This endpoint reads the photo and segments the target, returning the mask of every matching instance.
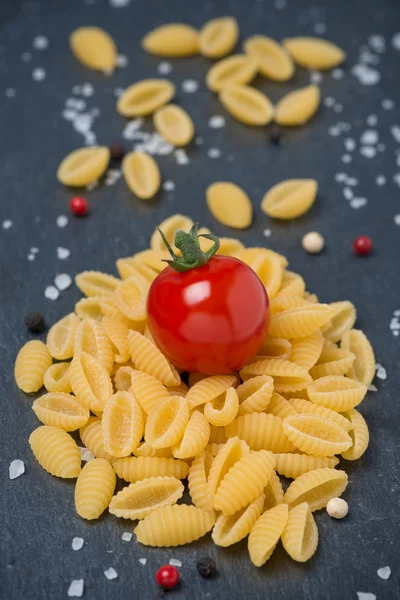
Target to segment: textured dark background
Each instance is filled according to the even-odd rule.
[[[393,311],[400,308],[398,269],[400,241],[393,217],[399,211],[399,188],[394,182],[396,144],[389,130],[399,116],[398,109],[382,111],[383,98],[399,99],[399,53],[389,41],[400,28],[399,5],[396,0],[316,0],[288,0],[288,7],[279,11],[271,1],[229,0],[217,2],[132,0],[128,7],[114,8],[105,0],[87,4],[83,0],[26,2],[3,0],[0,5],[0,112],[1,118],[0,175],[0,222],[11,218],[13,225],[8,231],[0,227],[0,339],[2,362],[0,377],[0,596],[2,600],[66,598],[71,579],[85,578],[85,598],[98,600],[115,597],[147,600],[157,596],[153,573],[172,557],[182,560],[182,587],[170,597],[189,598],[313,599],[323,600],[356,599],[358,591],[374,593],[379,600],[399,598],[399,390],[397,372],[400,339],[393,336],[388,327]],[[189,215],[222,236],[235,234],[214,221],[205,206],[204,190],[213,180],[234,180],[248,192],[255,206],[254,226],[237,236],[248,245],[268,244],[289,258],[291,268],[300,272],[323,301],[351,299],[358,307],[358,325],[366,332],[389,376],[386,381],[377,380],[378,393],[370,393],[362,407],[372,432],[369,451],[355,464],[346,465],[351,480],[346,496],[351,512],[344,522],[333,521],[323,512],[316,515],[321,541],[315,557],[305,565],[294,563],[279,547],[265,567],[257,569],[250,564],[245,542],[226,550],[213,546],[208,538],[190,546],[176,549],[152,549],[121,541],[121,534],[133,527],[107,515],[95,523],[86,523],[75,514],[73,499],[74,483],[52,478],[35,462],[28,446],[28,436],[38,423],[30,408],[31,400],[18,391],[13,380],[13,363],[19,346],[31,337],[24,328],[23,317],[28,310],[41,310],[50,324],[71,310],[80,295],[72,286],[54,303],[44,297],[44,290],[61,271],[74,275],[85,268],[115,272],[114,259],[145,248],[154,225],[177,210]],[[155,25],[178,20],[200,26],[209,18],[230,13],[239,19],[242,40],[253,33],[266,33],[278,39],[288,35],[313,34],[316,23],[327,24],[326,35],[349,53],[344,78],[338,81],[325,74],[321,85],[324,96],[332,96],[345,107],[341,115],[324,106],[309,125],[287,133],[284,147],[270,146],[264,129],[250,130],[228,118],[225,129],[209,129],[208,118],[225,112],[203,84],[209,61],[200,57],[174,61],[170,78],[177,84],[177,102],[188,109],[205,144],[189,149],[190,165],[178,166],[173,155],[158,158],[163,177],[175,181],[175,192],[160,192],[154,202],[146,203],[133,198],[123,182],[86,193],[92,213],[82,221],[72,218],[64,230],[56,226],[57,215],[68,214],[67,202],[72,194],[55,180],[55,169],[65,154],[82,144],[82,137],[60,116],[73,85],[92,82],[96,94],[87,101],[102,111],[94,127],[101,145],[120,139],[124,121],[115,111],[114,88],[157,74],[158,59],[142,52],[138,40]],[[68,50],[68,34],[82,24],[95,24],[107,28],[130,63],[109,79],[82,67]],[[320,188],[317,204],[302,218],[290,223],[271,223],[259,209],[260,198],[272,184],[289,177],[317,177]],[[331,137],[327,130],[340,119],[353,125],[348,135],[358,140],[369,114],[378,114],[380,138],[387,148],[372,161],[355,152],[351,165],[342,164],[343,137]],[[370,34],[383,34],[388,46],[377,68],[382,76],[378,86],[362,86],[350,72]],[[341,170],[359,179],[357,195],[368,197],[368,205],[357,211],[350,207],[334,177]],[[306,84],[310,76],[299,68],[293,81],[280,85],[260,79],[256,82],[274,101],[291,88]],[[326,238],[326,251],[318,256],[307,256],[301,248],[301,236],[310,229],[320,231]],[[215,558],[221,576],[213,581],[203,581],[196,572],[195,560],[206,552]],[[366,233],[375,240],[375,252],[367,259],[355,258],[350,249],[354,236]],[[26,474],[11,482],[8,477],[8,465],[15,457],[25,460]],[[180,83],[189,77],[201,82],[197,94],[183,94]],[[41,33],[50,39],[48,50],[33,50],[32,39]],[[387,582],[377,577],[377,569],[388,564],[393,572]],[[32,80],[32,69],[39,67],[46,69],[46,80],[39,82]],[[82,551],[71,551],[72,537],[81,536],[86,541]],[[72,250],[68,261],[57,260],[56,246]],[[118,579],[108,582],[102,572],[112,565],[118,572]],[[378,173],[387,176],[388,184],[379,188],[374,182]],[[209,159],[207,148],[220,148],[221,158]],[[32,246],[40,249],[34,262],[26,260]],[[32,52],[32,61],[25,63],[20,59],[23,52]],[[265,227],[273,230],[271,238],[262,237]],[[15,88],[15,97],[6,97],[5,89]],[[140,557],[148,558],[146,567],[137,562]]]

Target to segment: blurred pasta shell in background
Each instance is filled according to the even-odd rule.
[[[85,186],[101,177],[108,167],[110,156],[110,150],[106,147],[96,146],[98,147],[80,148],[72,152],[63,159],[58,168],[57,173],[57,177],[60,182],[67,186],[80,187]]]
[[[161,26],[151,31],[143,38],[141,43],[143,48],[148,52],[159,56],[170,57],[183,57],[192,56],[198,53],[199,49],[199,38],[198,31],[194,28],[186,24],[180,23],[169,23]]]
[[[238,186],[229,182],[216,182],[207,188],[206,192],[207,202],[209,209],[215,218],[223,224],[229,227],[240,229],[244,229],[250,226],[252,221],[253,209],[250,199],[244,191]]]
[[[96,296],[112,296],[116,290],[117,286],[120,282],[119,279],[111,275],[98,271],[85,271],[78,274],[75,278],[75,283],[85,296],[89,297]]]
[[[316,85],[308,85],[310,86],[291,92],[282,98],[277,104],[275,112],[275,121],[279,124],[285,126],[294,126],[306,123],[316,112],[320,104],[320,88]]]
[[[248,86],[240,85],[232,85],[223,89],[219,97],[221,102],[232,116],[244,124],[255,126],[260,126],[268,124],[272,120],[274,113],[274,108],[268,97],[261,92]]]
[[[149,115],[162,106],[170,101],[175,96],[175,87],[170,81],[163,79],[148,79],[137,82],[130,86],[122,93],[117,102],[117,111],[125,117],[136,117]]]
[[[179,214],[175,214],[161,222],[158,227],[163,233],[169,244],[172,246],[174,245],[176,232],[179,230],[183,230],[189,232],[193,224],[192,218]],[[159,251],[166,251],[166,246],[158,230],[155,228],[150,240],[150,246],[152,250]],[[165,258],[169,257],[169,252],[165,257]]]
[[[153,118],[154,125],[159,133],[169,142],[175,146],[185,146],[191,141],[194,135],[194,125],[192,119],[184,109],[176,105],[171,104],[157,110]]]
[[[257,35],[247,39],[244,43],[244,51],[256,61],[259,72],[267,78],[277,81],[287,81],[294,75],[294,64],[289,54],[281,45],[271,38],[263,35]]]
[[[130,190],[137,196],[142,199],[151,199],[158,191],[160,186],[161,180],[160,172],[156,162],[150,155],[144,152],[129,152],[124,158],[122,167],[125,180]]]
[[[237,54],[222,60],[218,62],[209,69],[206,78],[206,83],[208,88],[215,92],[221,91],[225,87],[232,85],[240,85],[247,84],[255,77],[257,70],[257,65],[253,59],[243,54]]]
[[[237,43],[239,36],[239,29],[237,21],[232,17],[221,17],[210,20],[206,23],[201,30],[199,36],[199,45],[201,54],[209,58],[222,58],[231,52]]]
[[[97,27],[80,27],[73,32],[70,36],[70,46],[72,51],[75,56],[81,63],[94,70],[111,71],[116,67],[117,49],[114,41],[108,33],[102,29]]]
[[[329,41],[313,37],[294,37],[283,40],[283,45],[290,54],[295,62],[301,66],[309,69],[328,70],[342,63],[346,57],[345,53],[337,46]]]
[[[316,198],[318,185],[315,179],[289,179],[277,184],[270,189],[264,197],[261,203],[262,210],[270,217],[281,219],[291,219],[300,216],[310,209]]]

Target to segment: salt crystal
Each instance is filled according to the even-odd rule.
[[[124,90],[124,88],[120,87],[116,87],[118,88],[115,88],[113,93],[114,95],[114,97],[118,98],[123,94]]]
[[[163,183],[163,186],[162,186],[165,191],[170,192],[175,190],[175,184],[173,181],[169,180],[168,180]]]
[[[272,233],[271,229],[266,229],[263,231],[263,235],[266,237],[270,237]]]
[[[59,296],[59,292],[57,288],[53,286],[47,286],[44,293],[45,297],[51,300],[56,300]]]
[[[358,180],[356,178],[352,177],[347,177],[346,181],[345,181],[348,186],[354,186],[358,185]]]
[[[392,332],[394,336],[399,336],[400,334],[400,330],[395,330]]]
[[[145,558],[139,558],[139,562],[143,565],[146,565],[147,561],[147,559]]]
[[[394,139],[397,143],[400,143],[400,126],[398,125],[393,125],[390,130]]]
[[[389,579],[389,578],[391,574],[391,568],[388,566],[380,568],[377,571],[378,576],[383,579],[385,580]]]
[[[94,459],[94,456],[91,451],[84,447],[79,447],[81,461],[85,462],[89,462],[90,460]]]
[[[76,115],[76,111],[74,110],[65,110],[61,112],[63,118],[68,121],[72,121],[75,119]]]
[[[182,563],[179,559],[171,558],[169,561],[169,563],[171,566],[178,567],[182,567]]]
[[[217,115],[213,115],[209,120],[209,124],[210,128],[212,128],[216,129],[221,128],[225,126],[225,119],[223,116]]]
[[[207,153],[209,157],[214,159],[215,158],[219,158],[221,155],[221,151],[217,148],[210,148]]]
[[[69,221],[67,216],[63,215],[59,215],[56,220],[57,226],[60,228],[65,228],[68,224]]]
[[[27,255],[27,259],[30,261],[31,261],[35,260],[36,256],[35,258],[35,254],[31,253]]]
[[[374,34],[369,36],[368,41],[368,42],[373,49],[377,52],[383,52],[385,49],[386,44],[385,39],[382,35]]]
[[[199,137],[196,137],[195,140],[195,145],[199,146],[203,144],[204,142],[203,138]]]
[[[387,378],[387,374],[386,369],[382,366],[378,366],[378,368],[376,374],[377,377],[382,380],[386,380]]]
[[[393,180],[400,188],[400,173],[398,173],[393,176]]]
[[[358,80],[361,84],[369,86],[370,85],[375,85],[380,82],[381,77],[379,72],[375,69],[364,64],[356,64],[352,69],[352,73]]]
[[[323,35],[325,32],[326,34],[327,27],[324,23],[316,23],[314,26],[314,32],[318,35]]]
[[[21,56],[21,60],[24,62],[29,62],[32,58],[32,54],[29,52],[24,52]]]
[[[371,158],[375,157],[377,152],[375,148],[372,146],[362,146],[360,149],[360,154],[367,158]]]
[[[376,181],[375,179],[377,185],[381,186],[385,185],[386,181],[386,177],[382,175],[380,175],[376,177]]]
[[[115,569],[111,567],[104,571],[104,573],[105,577],[109,580],[117,579],[118,575]]]
[[[71,253],[69,249],[62,247],[57,247],[57,258],[61,260],[65,260],[65,259],[69,258],[69,257]]]
[[[30,250],[31,253],[35,254],[39,253],[39,249],[36,247],[31,247]]]
[[[313,84],[319,84],[322,80],[323,79],[322,74],[318,71],[311,71],[310,74],[310,82]]]
[[[357,592],[357,594],[358,600],[376,600],[376,595],[372,593],[361,592]]]
[[[124,532],[122,535],[122,540],[128,542],[130,542],[132,538],[133,534],[129,532]]]
[[[396,32],[398,33],[394,34],[391,41],[392,41],[392,45],[395,49],[400,51],[400,32]]]
[[[366,205],[367,204],[367,200],[364,198],[352,198],[354,199],[350,200],[350,206],[355,209],[358,209]]]
[[[335,99],[333,97],[329,97],[329,96],[324,99],[324,105],[328,107],[333,107],[335,104]]]
[[[336,104],[333,108],[334,112],[339,113],[341,113],[343,110],[343,105],[341,104]]]
[[[122,134],[123,139],[131,140],[135,139],[135,135],[138,130],[140,129],[144,122],[142,118],[138,118],[131,121],[130,121],[126,124]]]
[[[11,98],[15,97],[16,93],[15,89],[13,88],[7,88],[5,91],[5,96],[9,98]]]
[[[394,311],[394,316],[399,317],[400,317],[400,310],[398,309]]]
[[[345,187],[343,190],[343,194],[346,200],[350,200],[354,197],[354,193],[352,189],[349,187]]]
[[[332,78],[338,80],[342,79],[344,75],[344,73],[343,69],[339,68],[335,68],[332,72]]]
[[[121,177],[122,175],[122,170],[118,169],[108,169],[105,180],[105,185],[108,186],[114,185]]]
[[[352,162],[352,156],[348,154],[344,154],[342,157],[342,162],[346,164]]]
[[[198,82],[192,79],[188,79],[182,82],[182,90],[187,93],[194,93],[198,90],[199,86]]]
[[[99,185],[99,180],[95,180],[86,185],[86,190],[90,192],[97,188]]]
[[[94,88],[92,84],[87,82],[81,86],[81,92],[84,97],[89,97],[93,95],[94,93]]]
[[[373,127],[377,125],[378,121],[377,115],[373,114],[372,114],[367,117],[366,122],[368,126]]]
[[[171,63],[164,61],[159,64],[157,69],[160,74],[166,75],[172,72],[173,68]]]
[[[44,69],[42,68],[35,68],[32,72],[32,76],[33,80],[37,81],[41,81],[45,79],[46,75],[46,73]]]
[[[367,387],[368,391],[375,392],[379,391],[378,390],[378,388],[373,384],[369,384]]]
[[[116,63],[117,67],[122,68],[126,67],[128,65],[129,61],[127,56],[123,54],[119,54],[118,56],[117,54]]]
[[[189,163],[189,159],[185,150],[183,149],[178,149],[175,151],[175,155],[176,159],[178,165],[185,165]]]
[[[84,543],[84,539],[80,537],[74,537],[72,541],[72,542],[71,546],[74,551],[78,551],[79,550],[83,547]]]
[[[343,182],[346,181],[347,177],[347,175],[345,173],[341,172],[335,174],[335,181],[339,182]]]
[[[3,229],[7,230],[8,229],[12,227],[13,223],[11,220],[7,219],[3,221],[2,224]]]
[[[336,137],[340,135],[341,131],[337,126],[331,126],[328,130],[329,135],[333,136],[331,137]]]
[[[365,130],[362,134],[360,138],[361,143],[366,145],[370,145],[377,144],[379,137],[378,132],[375,130],[370,129],[372,130]]]
[[[42,50],[46,49],[49,45],[49,41],[48,38],[42,35],[41,35],[34,37],[33,43],[33,47],[38,50]]]
[[[69,287],[72,283],[72,279],[69,274],[64,273],[56,276],[54,281],[57,288],[61,291],[63,291]]]
[[[388,99],[384,99],[382,102],[382,108],[386,110],[390,110],[394,108],[395,104],[392,100]]]
[[[355,140],[352,138],[346,138],[344,142],[344,145],[347,152],[351,152],[355,150],[356,146]]]
[[[287,5],[287,1],[285,0],[275,0],[275,8],[279,10],[281,10],[285,9]]]
[[[82,597],[84,589],[84,581],[83,579],[80,579],[76,580],[72,580],[68,589],[68,597]]]
[[[10,463],[9,468],[9,478],[12,480],[17,478],[22,475],[25,471],[25,466],[23,461],[19,459],[15,459]]]

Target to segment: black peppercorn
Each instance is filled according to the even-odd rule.
[[[25,315],[24,321],[28,329],[33,332],[38,333],[43,332],[45,328],[45,323],[44,318],[42,314],[38,312],[32,312]]]
[[[270,126],[269,131],[269,138],[271,143],[278,145],[281,143],[282,139],[282,130],[279,125],[278,125],[274,123]]]
[[[116,143],[112,143],[109,147],[111,159],[115,161],[120,161],[125,156],[126,152],[125,148],[121,143],[115,142]]]
[[[199,573],[202,577],[207,578],[214,578],[217,573],[215,561],[209,557],[204,557],[197,562],[196,566]]]

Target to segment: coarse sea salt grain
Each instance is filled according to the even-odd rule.
[[[400,32],[397,32],[397,33],[393,35],[392,40],[391,40],[393,48],[397,49],[395,50],[400,50]]]
[[[13,224],[13,222],[11,220],[7,219],[2,222],[2,228],[6,230],[11,228]]]
[[[124,532],[122,535],[122,540],[126,542],[130,542],[133,536],[133,534],[129,532]]]
[[[7,88],[5,91],[5,96],[9,98],[11,98],[15,97],[16,93],[16,90],[13,88]]]
[[[263,231],[263,235],[266,237],[270,237],[272,233],[271,229],[266,229],[264,230]]]
[[[51,285],[52,286],[47,286],[44,292],[45,297],[51,300],[55,300],[58,299],[59,295],[59,291],[56,287]]]
[[[166,75],[172,72],[173,68],[172,64],[166,61],[162,61],[158,66],[157,69],[160,74]]]
[[[377,176],[375,181],[378,186],[382,186],[386,184],[386,177],[382,175],[378,175],[380,176]]]
[[[357,64],[351,70],[352,74],[356,77],[361,84],[366,86],[375,85],[379,83],[381,78],[379,71],[375,69],[364,64]]]
[[[171,558],[169,561],[169,565],[177,567],[182,567],[182,563],[179,559]]]
[[[357,592],[357,594],[358,600],[376,600],[376,595],[372,593],[366,592]]]
[[[78,579],[76,580],[72,580],[68,589],[68,597],[82,597],[84,590],[84,580],[82,579]]]
[[[400,213],[395,215],[394,216],[394,223],[398,226],[400,226]]]
[[[9,468],[9,478],[12,480],[17,478],[21,476],[25,471],[25,466],[23,461],[19,459],[15,459],[10,463]]]
[[[140,558],[138,559],[139,561],[143,566],[146,565],[147,561],[147,559],[145,558]]]
[[[382,102],[382,108],[386,110],[391,110],[393,109],[395,105],[394,101],[393,101],[389,99],[384,99]]]
[[[67,289],[72,284],[72,280],[71,276],[65,273],[61,273],[63,274],[58,274],[55,278],[54,282],[57,288],[61,291],[63,291]]]
[[[56,220],[56,223],[59,228],[65,228],[68,224],[69,220],[67,216],[63,215],[59,215]]]
[[[72,541],[71,546],[74,551],[78,551],[78,550],[82,549],[82,548],[84,544],[84,539],[80,537],[74,537]]]
[[[57,258],[61,260],[65,260],[68,259],[71,253],[69,249],[62,247],[57,247]]]
[[[344,73],[343,69],[339,68],[335,68],[332,72],[332,78],[338,80],[342,79],[344,75]]]
[[[391,568],[388,566],[384,566],[386,567],[379,568],[377,571],[377,573],[379,577],[385,580],[389,579],[389,578],[391,574]]]
[[[343,110],[343,105],[341,104],[335,104],[335,106],[333,108],[334,112],[339,113],[341,113]]]
[[[189,163],[189,159],[185,150],[183,149],[177,149],[174,154],[178,165],[186,165]]]
[[[340,172],[335,174],[335,181],[338,182],[345,182],[347,178],[347,174],[342,172]]]
[[[318,84],[322,81],[323,77],[321,73],[318,71],[311,71],[310,74],[310,82],[314,84]]]
[[[376,155],[377,151],[375,147],[371,146],[362,146],[360,149],[360,154],[367,158],[374,158]]]
[[[93,459],[94,459],[94,456],[91,451],[84,447],[77,447],[79,448],[81,460],[84,462],[88,462]]]
[[[343,163],[347,164],[352,162],[352,156],[348,154],[344,154],[341,159]]]
[[[326,107],[332,107],[334,106],[336,102],[334,98],[329,96],[325,98],[323,102]]]
[[[221,128],[225,126],[225,118],[219,115],[215,115],[210,118],[208,123],[210,128],[217,129]]]
[[[327,26],[323,23],[316,23],[314,26],[314,32],[318,35],[323,35],[327,30]]]
[[[44,80],[46,76],[46,72],[45,69],[38,67],[39,68],[35,68],[32,72],[32,77],[34,81],[42,81]]]
[[[27,259],[32,262],[36,258],[35,254],[31,253],[30,253],[27,255]]]
[[[33,43],[33,47],[38,50],[42,50],[47,49],[49,45],[49,41],[47,37],[43,35],[39,35],[34,38]]]
[[[164,182],[162,186],[165,191],[170,192],[174,191],[175,189],[175,184],[173,181],[169,180],[168,180]]]
[[[400,126],[398,125],[393,125],[390,130],[392,135],[394,139],[397,143],[400,143]]]
[[[117,67],[122,68],[126,67],[128,65],[129,61],[128,57],[126,55],[122,54],[118,54],[116,59],[116,63]]]
[[[378,388],[373,384],[369,384],[367,387],[368,391],[377,392],[378,390]]]
[[[345,198],[345,199],[350,200],[354,197],[354,193],[352,189],[349,187],[345,187],[343,190],[343,194]]]
[[[376,365],[376,375],[379,379],[384,380],[388,379],[387,378],[387,374],[386,370],[383,366],[378,363]]]
[[[212,159],[219,158],[221,155],[221,151],[217,148],[210,148],[207,153],[209,157],[210,158],[214,158]]]
[[[105,577],[109,580],[117,579],[118,575],[116,571],[113,567],[111,567],[104,571],[104,573]]]
[[[367,117],[366,122],[368,126],[373,127],[377,125],[378,121],[377,115],[373,114],[372,114]]]
[[[355,150],[356,146],[356,143],[354,139],[352,138],[346,138],[344,142],[344,145],[347,152],[351,152]]]
[[[367,199],[363,198],[352,198],[354,199],[350,200],[350,206],[355,209],[359,209],[366,205],[367,203]]]
[[[371,130],[365,130],[360,137],[360,141],[362,144],[369,145],[373,145],[378,143],[379,136],[378,131],[370,129]]]
[[[194,93],[198,90],[199,86],[199,84],[196,80],[190,79],[188,79],[182,82],[182,90],[186,93]]]

